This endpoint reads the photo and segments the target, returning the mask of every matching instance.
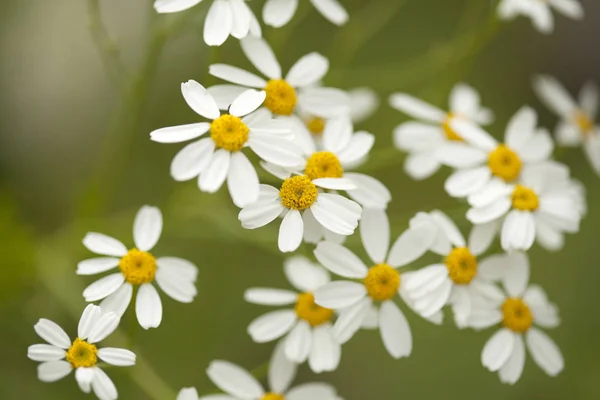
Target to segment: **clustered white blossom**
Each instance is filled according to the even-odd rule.
[[[443,324],[443,307],[450,307],[456,328],[477,330],[493,326],[499,327],[482,349],[482,366],[499,374],[500,381],[514,385],[523,373],[526,347],[535,363],[551,377],[561,372],[565,363],[558,347],[541,329],[559,326],[558,310],[539,286],[529,283],[531,270],[527,251],[536,244],[553,251],[563,248],[565,233],[576,234],[586,209],[584,185],[572,178],[568,167],[553,158],[555,146],[582,146],[595,172],[600,174],[600,126],[595,124],[600,92],[592,82],[584,85],[576,101],[554,77],[542,75],[535,78],[533,88],[543,102],[560,118],[553,140],[548,130],[539,126],[535,109],[525,105],[510,119],[501,143],[483,129],[494,121],[493,111],[483,106],[477,90],[460,82],[451,91],[447,112],[403,92],[390,95],[389,105],[416,120],[401,123],[393,132],[395,146],[406,153],[405,172],[415,180],[427,179],[444,166],[452,170],[444,185],[449,196],[466,200],[464,219],[472,224],[467,238],[452,219],[442,211],[418,212],[401,235],[392,232],[386,211],[392,197],[385,184],[368,175],[350,171],[366,163],[376,138],[371,132],[354,130],[354,123],[366,119],[377,109],[378,97],[366,87],[347,91],[320,85],[329,68],[329,59],[318,53],[305,54],[284,74],[270,45],[261,36],[260,24],[244,0],[212,0],[204,25],[205,43],[219,47],[230,35],[240,40],[241,50],[260,75],[226,64],[210,64],[210,74],[229,83],[207,88],[193,80],[180,84],[185,103],[201,117],[200,121],[151,131],[150,140],[160,143],[190,142],[175,155],[169,170],[176,181],[197,180],[200,191],[213,194],[226,184],[233,203],[240,208],[238,217],[242,227],[255,230],[278,219],[278,247],[281,252],[296,252],[303,243],[314,246],[312,254],[295,254],[285,260],[282,270],[290,284],[279,288],[248,288],[243,297],[250,303],[276,308],[249,322],[247,332],[256,343],[277,342],[269,367],[267,391],[251,374],[234,364],[216,359],[205,370],[213,383],[231,399],[258,400],[340,400],[334,388],[325,383],[310,383],[290,388],[297,366],[305,362],[316,373],[335,370],[342,361],[342,347],[361,329],[378,329],[384,346],[393,358],[409,357],[413,351],[413,335],[404,313],[415,313],[435,325]],[[34,329],[48,343],[29,346],[28,357],[41,363],[38,369],[40,381],[57,381],[74,370],[76,381],[85,393],[92,391],[102,400],[117,399],[117,388],[97,364],[99,360],[118,366],[134,365],[136,356],[128,350],[95,346],[115,329],[134,296],[137,320],[144,329],[157,328],[163,320],[162,301],[156,286],[169,297],[184,304],[194,301],[197,269],[193,263],[177,257],[157,257],[151,252],[162,233],[163,217],[158,207],[142,206],[133,223],[133,247],[100,233],[89,233],[82,239],[85,248],[102,256],[79,262],[76,273],[82,276],[119,269],[89,285],[82,294],[86,302],[101,302],[85,307],[74,341],[55,323],[41,318]],[[552,8],[574,19],[584,14],[577,0],[501,0],[497,10],[502,20],[527,15],[538,29],[546,33],[553,29]],[[266,0],[262,13],[264,24],[281,28],[293,17],[299,0]],[[335,25],[343,25],[349,16],[337,0],[311,0],[315,8]],[[179,12],[196,5],[202,0],[155,0],[154,7],[158,13]],[[342,243],[358,229],[366,257],[361,257]],[[178,400],[217,399],[214,395],[199,397],[195,388],[183,388]],[[258,166],[275,177],[268,184],[259,182]],[[421,261],[426,252],[439,256],[437,263]]]

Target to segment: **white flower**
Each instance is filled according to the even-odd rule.
[[[199,398],[196,388],[190,387],[188,388],[182,388],[178,394],[176,400],[198,400]]]
[[[290,21],[294,15],[297,9],[299,0],[267,0],[263,9],[263,20],[265,24],[277,28],[282,27]],[[348,15],[344,7],[340,4],[338,0],[310,0],[314,7],[328,20],[338,26],[344,25],[348,19]]]
[[[143,206],[138,212],[135,218],[133,232],[135,247],[128,250],[126,246],[118,240],[100,233],[88,233],[83,240],[83,245],[92,252],[106,256],[84,260],[78,263],[77,275],[90,275],[104,272],[118,267],[120,271],[104,277],[91,284],[84,290],[83,295],[87,303],[105,299],[99,304],[104,312],[114,311],[120,318],[131,302],[134,287],[138,288],[135,304],[135,310],[139,324],[145,329],[158,327],[162,319],[162,304],[159,295],[152,282],[156,281],[158,285],[170,298],[185,303],[191,303],[197,292],[194,284],[197,276],[197,267],[185,259],[170,257],[156,257],[149,252],[158,243],[163,223],[161,211],[157,207]]]
[[[275,306],[295,305],[293,309],[273,311],[258,317],[249,325],[248,330],[254,341],[259,343],[270,342],[286,335],[283,340],[286,357],[296,363],[303,363],[307,361],[311,369],[316,373],[335,370],[339,363],[341,355],[341,346],[333,337],[331,320],[334,316],[333,310],[321,307],[315,304],[313,292],[330,281],[329,273],[321,267],[312,263],[304,257],[297,256],[285,261],[284,270],[288,280],[300,293],[288,290],[264,288],[252,288],[247,290],[244,295],[246,301],[256,304]]]
[[[554,144],[548,132],[542,129],[537,129],[537,115],[531,107],[524,106],[511,118],[506,129],[505,140],[504,144],[499,143],[490,135],[474,124],[464,121],[453,121],[450,126],[461,135],[465,142],[455,142],[437,150],[437,154],[440,160],[445,164],[458,169],[444,182],[446,190],[452,197],[467,197],[470,204],[477,204],[477,196],[484,196],[489,192],[494,192],[507,185],[518,181],[527,168],[547,161],[552,153]]]
[[[319,231],[322,227],[336,234],[346,236],[353,234],[363,211],[358,203],[337,194],[324,193],[317,188],[328,189],[337,189],[337,180],[328,178],[311,179],[305,175],[291,176],[284,180],[279,190],[269,185],[261,185],[258,201],[243,208],[237,216],[245,229],[255,229],[266,225],[282,214],[283,220],[279,228],[278,246],[281,252],[291,252],[296,250],[302,242],[305,229]]]
[[[589,82],[581,88],[577,101],[573,99],[564,86],[553,77],[544,75],[535,77],[533,87],[539,97],[561,120],[556,129],[556,140],[560,146],[582,146],[585,153],[595,172],[600,176],[600,125],[595,124],[599,103],[599,94],[597,84]]]
[[[503,325],[486,343],[481,355],[482,365],[493,372],[498,372],[501,382],[513,384],[521,377],[525,362],[525,343],[536,364],[548,375],[555,376],[563,370],[564,366],[563,356],[555,343],[544,333],[534,325],[544,328],[554,328],[560,324],[558,310],[555,305],[549,302],[544,291],[537,285],[528,285],[530,268],[526,254],[517,251],[507,256],[503,265],[501,278],[506,293],[496,301],[485,300],[476,303],[470,321],[470,326],[476,329],[482,329],[499,324]]]
[[[219,46],[223,44],[230,35],[238,39],[251,35],[260,37],[262,33],[259,23],[255,16],[244,0],[214,0],[209,8],[204,25],[204,40],[207,45],[212,46]],[[155,10],[159,13],[173,13],[182,11],[191,8],[203,0],[155,0],[154,5]]]
[[[407,272],[402,275],[404,295],[411,301],[414,310],[424,317],[429,318],[437,313],[446,305],[451,305],[456,325],[461,329],[466,326],[471,313],[474,297],[486,297],[497,298],[497,289],[490,281],[496,277],[498,267],[497,256],[492,256],[479,261],[478,257],[489,247],[490,242],[484,240],[473,230],[467,243],[455,224],[442,212],[435,210],[428,214],[422,214],[417,217],[424,223],[429,223],[437,226],[438,230],[430,250],[444,257],[443,262],[433,264],[413,272]]]
[[[213,121],[164,128],[153,131],[150,135],[153,141],[164,143],[176,143],[198,138],[210,131],[210,137],[201,139],[186,146],[176,155],[171,164],[171,174],[176,181],[184,181],[197,177],[200,190],[211,193],[216,192],[226,180],[233,202],[240,208],[258,200],[259,182],[255,168],[241,150],[245,147],[249,147],[260,157],[274,164],[289,167],[297,166],[303,163],[299,148],[285,135],[290,130],[280,122],[272,120],[270,114],[262,109],[252,114],[263,102],[266,95],[264,91],[246,90],[238,96],[228,108],[228,113],[222,115],[213,98],[204,87],[195,81],[191,80],[181,85],[182,94],[188,104],[196,113]]]
[[[268,379],[269,388],[267,393],[262,386],[250,373],[238,366],[229,362],[218,360],[211,362],[207,370],[207,374],[213,383],[226,394],[222,399],[240,400],[336,400],[336,391],[331,385],[323,383],[306,383],[290,388],[291,383],[295,377],[297,366],[286,358],[281,343],[275,349],[269,364]],[[213,395],[199,398],[202,400],[208,400],[215,399]]]
[[[401,285],[401,276],[397,269],[414,261],[427,251],[435,238],[437,231],[436,227],[429,223],[422,223],[421,219],[411,219],[411,227],[400,236],[388,252],[390,238],[388,217],[383,210],[365,209],[360,231],[364,247],[371,260],[369,268],[352,251],[336,243],[322,242],[317,245],[314,253],[319,262],[333,273],[347,279],[328,283],[315,291],[315,302],[322,307],[341,310],[333,329],[336,339],[341,343],[347,342],[358,329],[365,325],[366,319],[375,314],[373,327],[379,327],[384,346],[392,357],[397,358],[410,356],[412,349],[412,337],[409,325],[404,315],[393,300],[397,292],[404,298],[403,285]],[[441,312],[430,318],[436,322],[441,322]],[[374,302],[378,303],[379,307],[374,307]]]
[[[550,250],[559,250],[564,245],[564,233],[576,233],[579,229],[580,220],[586,211],[584,194],[579,184],[569,179],[568,167],[557,163],[550,163],[542,165],[532,166],[524,170],[518,183],[513,185],[499,185],[474,197],[474,205],[467,213],[467,218],[476,225],[474,229],[485,241],[491,241],[500,230],[502,248],[507,251],[518,250],[529,250],[536,240],[544,247]]]
[[[551,33],[554,28],[554,19],[551,10],[553,8],[560,13],[572,19],[582,19],[584,15],[583,9],[578,0],[502,0],[498,6],[498,14],[500,19],[507,20],[511,20],[520,15],[525,16],[530,18],[534,26],[542,33]]]
[[[450,111],[446,112],[407,94],[401,93],[391,94],[390,99],[391,106],[419,120],[406,122],[398,125],[394,131],[394,142],[396,147],[409,153],[404,165],[406,173],[414,179],[424,179],[435,173],[439,168],[441,164],[436,155],[438,149],[462,141],[461,136],[450,126],[454,120],[464,120],[483,125],[491,123],[494,117],[490,110],[481,106],[479,95],[475,89],[463,83],[455,84],[451,92],[449,101]]]
[[[88,305],[83,312],[78,325],[77,338],[73,342],[62,328],[52,321],[45,319],[40,319],[34,327],[37,334],[49,344],[36,344],[28,347],[28,358],[42,363],[38,366],[38,378],[45,382],[55,382],[67,376],[71,371],[75,369],[75,378],[81,390],[88,394],[92,389],[100,400],[113,400],[118,398],[117,390],[113,382],[97,364],[99,360],[108,364],[116,366],[131,366],[135,364],[136,358],[135,354],[129,350],[108,347],[99,348],[95,345],[103,340],[115,330],[119,323],[119,317],[114,313],[103,313],[99,306]]]

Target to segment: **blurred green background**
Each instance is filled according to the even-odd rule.
[[[152,144],[147,135],[155,128],[197,121],[181,97],[179,83],[192,78],[206,84],[216,83],[205,73],[211,59],[251,68],[231,37],[217,54],[202,42],[202,23],[209,0],[182,15],[156,16],[150,0],[101,0],[101,26],[93,1],[3,0],[0,4],[0,247],[2,273],[0,283],[0,399],[50,399],[83,398],[72,377],[48,385],[36,379],[36,363],[26,358],[26,346],[40,342],[32,328],[39,317],[53,319],[74,335],[79,314],[84,307],[81,291],[93,278],[75,276],[76,262],[92,255],[80,243],[86,232],[97,231],[112,235],[131,245],[131,225],[137,209],[144,204],[160,205],[165,217],[165,229],[154,254],[181,256],[199,265],[198,296],[192,305],[180,304],[165,297],[162,327],[144,333],[139,327],[133,345],[141,358],[136,368],[113,368],[109,372],[124,399],[150,399],[130,377],[157,385],[148,366],[174,389],[195,385],[202,394],[214,390],[204,372],[211,359],[227,359],[251,369],[268,359],[273,345],[254,345],[244,330],[250,321],[270,308],[245,304],[242,291],[251,286],[288,287],[282,272],[282,256],[276,249],[276,225],[256,231],[243,231],[225,189],[214,195],[199,193],[194,181],[175,184],[169,176],[169,162],[181,145]],[[376,134],[377,143],[365,170],[382,180],[394,193],[389,210],[396,237],[417,210],[460,210],[461,206],[442,191],[447,169],[425,182],[413,182],[402,172],[402,154],[390,150],[392,128],[407,118],[387,106],[387,95],[404,90],[445,108],[451,86],[462,79],[480,90],[484,104],[493,108],[498,120],[490,129],[499,138],[509,117],[526,102],[540,111],[542,124],[552,129],[556,121],[533,96],[529,80],[536,71],[554,74],[574,92],[588,79],[600,79],[600,1],[583,0],[587,18],[579,23],[558,16],[555,34],[543,37],[523,18],[496,27],[492,21],[496,0],[342,0],[352,18],[341,30],[324,20],[305,0],[291,25],[278,30],[263,29],[286,71],[300,55],[316,50],[331,58],[331,69],[324,84],[349,88],[368,85],[378,91],[383,103],[377,114],[360,126]],[[502,385],[496,375],[483,370],[478,357],[491,332],[458,331],[449,322],[437,328],[407,312],[413,330],[414,348],[411,358],[395,361],[386,353],[377,332],[362,331],[344,347],[341,366],[336,372],[315,376],[303,366],[297,382],[322,379],[334,383],[345,400],[396,399],[600,399],[599,332],[600,273],[595,232],[600,220],[598,180],[578,149],[566,151],[562,159],[588,188],[589,213],[577,235],[571,235],[561,253],[550,253],[536,247],[531,252],[533,280],[541,284],[561,309],[563,325],[549,333],[563,350],[567,369],[557,378],[546,377],[528,356],[523,378],[513,387]],[[121,332],[106,343],[124,346],[129,316],[125,315]],[[254,0],[249,3],[259,16],[263,1]],[[357,250],[358,240],[351,238],[348,244]],[[458,222],[467,234],[463,217]]]

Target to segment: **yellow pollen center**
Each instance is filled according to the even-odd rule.
[[[574,116],[575,122],[576,124],[584,135],[585,135],[591,132],[594,128],[594,124],[592,120],[587,116],[587,114],[582,111],[576,111]]]
[[[308,129],[312,134],[316,136],[320,136],[323,132],[325,127],[325,120],[319,117],[313,117],[306,122],[306,125]]]
[[[374,300],[379,301],[391,300],[400,287],[401,279],[399,272],[386,263],[383,264],[377,264],[369,269],[367,276],[363,281],[364,284],[367,290],[368,295]]]
[[[154,279],[157,267],[155,258],[151,253],[138,250],[133,247],[126,255],[122,257],[119,263],[119,267],[127,282],[135,285],[139,285],[152,282]]]
[[[511,182],[517,179],[521,171],[522,163],[518,155],[511,149],[504,145],[500,145],[488,155],[488,164],[492,174],[499,177],[507,182]]]
[[[211,137],[217,148],[222,148],[232,152],[236,152],[241,150],[248,139],[249,129],[241,119],[232,115],[225,114],[216,119],[211,123],[210,130]]]
[[[279,195],[282,205],[289,209],[293,209],[301,211],[311,207],[318,197],[318,190],[310,178],[305,175],[300,176],[293,176],[284,180],[281,187]]]
[[[285,397],[282,395],[277,393],[273,393],[269,392],[271,393],[267,393],[259,400],[285,400]]]
[[[453,114],[449,113],[446,118],[442,124],[442,127],[447,139],[453,141],[463,141],[462,137],[452,128],[450,124],[454,116]]]
[[[534,211],[538,209],[539,203],[539,199],[536,193],[531,189],[527,187],[520,185],[516,185],[511,196],[512,203],[512,207],[519,210],[526,211]]]
[[[86,367],[90,367],[94,366],[97,362],[97,349],[95,345],[89,343],[84,340],[77,338],[72,344],[66,353],[66,360],[71,364],[73,368]]]
[[[295,108],[297,101],[296,91],[289,83],[282,79],[277,79],[275,80],[269,80],[265,88],[266,96],[264,104],[269,110],[278,115],[291,115]]]
[[[449,255],[445,258],[445,263],[449,273],[449,276],[454,283],[459,284],[469,284],[476,275],[478,263],[476,258],[467,247],[459,247],[453,249]]]
[[[333,315],[333,310],[319,306],[315,303],[313,293],[301,293],[298,297],[295,307],[295,311],[298,317],[299,318],[308,322],[312,327],[318,326],[330,321]]]
[[[336,155],[331,152],[323,151],[313,153],[307,160],[305,168],[305,173],[310,179],[327,178],[341,178],[343,175],[343,169],[339,160]]]
[[[508,297],[502,306],[503,320],[503,325],[514,332],[523,333],[527,332],[532,325],[533,321],[533,316],[530,309],[521,298]]]

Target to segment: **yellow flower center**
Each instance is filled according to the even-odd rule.
[[[336,155],[331,152],[325,151],[313,153],[307,160],[305,168],[305,173],[310,179],[327,178],[341,178],[343,175],[343,169],[339,160]]]
[[[446,118],[442,124],[442,127],[447,139],[453,141],[463,141],[462,137],[452,128],[450,124],[455,115],[448,113]]]
[[[507,298],[502,306],[503,320],[503,325],[507,328],[515,332],[522,333],[527,332],[532,325],[533,321],[533,316],[530,309],[524,301],[519,298],[511,297]]]
[[[587,114],[580,110],[575,112],[575,114],[574,119],[576,124],[584,135],[586,135],[591,132],[594,128],[594,124],[592,120],[587,116]]]
[[[446,257],[445,261],[449,274],[449,276],[454,283],[459,284],[469,284],[476,275],[478,266],[477,259],[470,251],[467,247],[457,247],[452,250],[450,254]]]
[[[299,318],[308,322],[313,327],[321,325],[331,320],[333,314],[333,310],[317,305],[314,300],[314,295],[311,293],[301,293],[298,297],[295,307],[295,311],[298,317]]]
[[[269,110],[278,115],[291,115],[295,108],[297,101],[296,91],[289,83],[282,79],[278,79],[274,80],[269,80],[265,88],[266,94],[266,98],[264,104]]]
[[[538,208],[539,204],[539,199],[536,193],[531,189],[527,187],[520,185],[516,185],[511,196],[512,203],[512,207],[519,210],[526,211],[534,211]]]
[[[232,152],[236,152],[241,150],[248,139],[249,129],[241,119],[235,116],[226,114],[219,117],[212,122],[210,128],[211,137],[217,148],[222,148]]]
[[[293,209],[301,211],[311,207],[318,197],[318,189],[306,175],[295,176],[285,179],[281,187],[279,195],[282,205],[289,209]]]
[[[86,367],[90,367],[94,366],[97,362],[97,349],[95,345],[89,343],[84,340],[77,338],[72,344],[66,353],[66,360],[71,364],[73,368]]]
[[[154,279],[157,267],[155,258],[151,253],[138,250],[133,247],[126,255],[122,257],[119,263],[119,267],[127,282],[136,285],[152,282]]]
[[[493,175],[497,176],[507,182],[511,182],[517,179],[521,171],[522,163],[518,155],[511,149],[504,145],[500,145],[489,154],[488,163],[490,169]]]
[[[306,125],[309,131],[314,135],[319,136],[323,133],[325,126],[325,120],[319,117],[313,117],[306,122]]]
[[[273,393],[269,392],[271,393],[267,393],[259,400],[285,400],[285,397],[282,395],[277,393]]]
[[[401,279],[399,272],[388,264],[382,263],[384,264],[377,264],[369,269],[367,276],[363,281],[369,295],[373,300],[380,301],[391,300],[400,287]]]

